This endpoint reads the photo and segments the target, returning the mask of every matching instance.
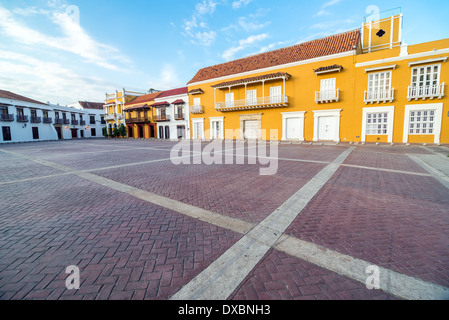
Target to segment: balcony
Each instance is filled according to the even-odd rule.
[[[203,114],[204,112],[204,107],[200,105],[193,105],[195,106],[190,106],[190,113],[193,114]]]
[[[365,91],[364,100],[365,104],[372,103],[370,104],[377,103],[382,103],[390,102],[390,103],[394,101],[394,98],[395,88],[388,90],[369,91]]]
[[[0,114],[0,121],[6,121],[10,122],[14,121],[14,115],[12,114]]]
[[[175,114],[175,120],[184,120],[185,118],[184,114],[180,113],[182,114]]]
[[[24,123],[29,122],[29,117],[24,115],[17,115],[17,122]]]
[[[52,118],[48,117],[44,117],[43,119],[43,123],[46,124],[51,124],[52,122]]]
[[[216,110],[223,112],[239,110],[262,109],[273,108],[288,107],[288,96],[271,96],[269,97],[262,97],[254,99],[248,99],[231,101],[223,102],[217,102],[215,106]]]
[[[64,119],[63,122],[65,125],[70,125],[70,120],[68,119]]]
[[[55,121],[55,125],[60,125],[64,124],[64,120],[62,119],[56,118]]]
[[[115,114],[106,114],[104,118],[106,121],[111,120],[116,120],[117,114],[113,113]]]
[[[170,121],[170,116],[168,115],[157,115],[155,119],[156,122],[163,122]]]
[[[325,91],[316,91],[315,94],[315,102],[319,104],[322,103],[327,103],[338,102],[340,99],[340,94],[339,89],[335,89],[337,90]]]
[[[432,100],[436,98],[441,99],[445,95],[444,92],[445,83],[441,83],[443,84],[424,86],[414,86],[416,87],[410,86],[408,88],[408,101],[410,101],[414,99],[416,100],[423,99],[423,100],[430,99]]]
[[[31,123],[37,124],[42,122],[42,118],[40,117],[35,116],[31,116]]]
[[[80,126],[85,126],[86,125],[86,121],[84,120],[80,120]]]
[[[148,117],[132,117],[126,118],[126,123],[130,124],[137,123],[149,123],[151,122],[151,118],[147,116]]]
[[[79,121],[77,120],[73,120],[72,118],[71,123],[73,125],[79,125]]]

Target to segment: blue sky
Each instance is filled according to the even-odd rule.
[[[449,2],[445,0],[411,1],[383,1],[330,0],[314,1],[288,0],[269,1],[265,0],[140,0],[132,1],[96,0],[0,0],[0,89],[8,90],[46,102],[67,104],[80,100],[103,101],[106,92],[111,93],[122,88],[143,91],[153,88],[163,90],[184,86],[200,68],[311,40],[360,27],[370,5],[375,5],[382,11],[400,7],[404,16],[404,42],[411,44],[449,38],[449,20],[445,16],[449,10]]]

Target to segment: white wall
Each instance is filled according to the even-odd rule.
[[[155,99],[155,102],[159,102],[166,101],[171,105],[166,108],[166,114],[170,116],[170,121],[164,122],[158,122],[157,130],[157,134],[159,137],[159,127],[164,127],[164,131],[166,126],[170,127],[170,140],[178,140],[177,131],[177,126],[185,126],[185,139],[190,140],[190,117],[189,98],[187,94],[183,94],[179,95],[157,99]],[[171,104],[178,99],[182,99],[186,103],[183,105],[184,111],[184,120],[175,120],[175,113],[177,113],[177,106]],[[158,116],[159,114],[158,110],[157,112]]]

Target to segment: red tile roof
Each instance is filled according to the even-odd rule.
[[[34,103],[39,104],[46,105],[48,104],[44,103],[25,97],[11,92],[10,91],[0,90],[0,98],[4,98],[12,100],[22,101],[25,102]]]
[[[153,93],[144,95],[137,97],[131,101],[125,104],[125,106],[128,106],[138,104],[143,104],[145,103],[154,101],[154,99],[160,96],[163,92],[155,92],[157,93]]]
[[[98,109],[102,110],[105,104],[104,103],[92,102],[83,101],[79,101],[79,104],[85,109]]]
[[[165,101],[161,102],[158,102],[153,104],[152,106],[155,107],[169,106],[170,104],[169,102]]]
[[[188,93],[188,87],[181,87],[183,88],[179,88],[165,91],[159,96],[158,95],[158,99],[161,98],[167,98],[167,97],[179,95],[186,94]]]
[[[175,105],[181,104],[185,104],[185,101],[181,99],[179,99],[173,102],[171,103]]]
[[[323,38],[268,52],[209,67],[201,69],[188,84],[217,78],[256,70],[301,61],[354,50],[354,46],[359,46],[360,42],[360,29],[355,30]]]

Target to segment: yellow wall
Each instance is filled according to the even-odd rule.
[[[441,136],[441,143],[449,143],[449,104],[447,92],[447,85],[449,81],[449,61],[441,63],[440,83],[446,82],[445,95],[442,99],[410,101],[407,98],[407,90],[411,83],[411,75],[413,67],[409,67],[409,62],[448,56],[449,39],[445,39],[407,47],[409,56],[404,58],[400,57],[401,48],[387,49],[370,53],[355,55],[299,65],[287,68],[281,68],[260,73],[254,73],[223,79],[216,79],[206,83],[189,86],[189,90],[202,89],[204,94],[189,96],[189,103],[192,107],[194,98],[201,98],[201,104],[204,108],[204,114],[191,114],[191,119],[204,118],[205,139],[209,139],[210,117],[224,117],[224,129],[240,130],[240,115],[258,114],[262,113],[262,130],[279,129],[279,137],[262,137],[265,139],[278,140],[282,138],[282,113],[286,112],[305,111],[304,133],[306,141],[312,141],[314,128],[314,110],[322,110],[341,109],[340,140],[348,142],[361,142],[363,108],[371,107],[395,106],[394,120],[393,143],[403,143],[405,109],[405,105],[443,103],[443,112]],[[288,107],[269,109],[262,109],[222,112],[216,111],[214,107],[214,90],[211,86],[222,83],[276,72],[286,72],[292,76],[286,83],[286,94],[289,99]],[[397,65],[392,72],[392,86],[395,90],[394,102],[368,104],[364,103],[364,93],[368,88],[368,74],[364,69],[391,65]],[[320,91],[320,79],[336,78],[336,88],[340,89],[340,102],[318,104],[315,101],[315,91]],[[334,64],[342,65],[344,69],[341,72],[317,75],[312,70]],[[433,136],[424,135],[422,136],[409,136],[409,143],[430,143],[434,141]],[[234,95],[234,100],[240,100],[245,99],[244,86],[230,88]],[[228,89],[216,89],[216,102],[224,102]],[[366,142],[387,142],[387,136],[366,136]],[[265,97],[270,95],[269,88],[274,85],[282,85],[282,81],[266,81],[265,86]],[[257,96],[262,97],[262,82],[255,85],[248,85],[248,90],[257,89]],[[446,53],[435,55],[433,50],[446,49]],[[420,57],[410,57],[410,55],[420,53]],[[381,61],[395,57],[394,61]],[[389,35],[385,35],[386,38],[390,39]],[[367,64],[362,66],[356,64]],[[233,137],[224,137],[228,139]]]

